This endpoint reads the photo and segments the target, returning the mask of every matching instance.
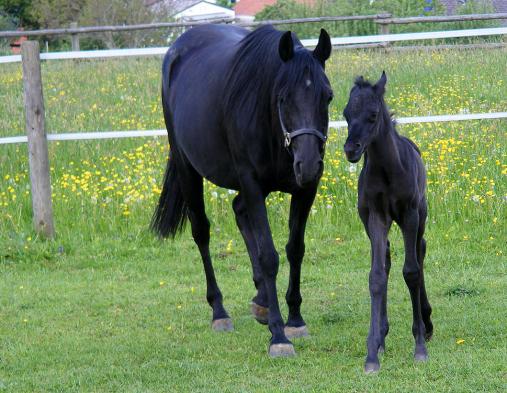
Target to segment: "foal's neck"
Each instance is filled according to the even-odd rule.
[[[382,118],[378,120],[380,122],[377,134],[368,146],[366,152],[371,165],[382,168],[389,172],[401,168],[401,162],[398,147],[398,135],[390,116],[389,112],[386,110],[382,112]]]

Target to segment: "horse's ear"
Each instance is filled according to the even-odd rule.
[[[375,91],[379,96],[383,96],[385,92],[385,87],[387,80],[386,74],[384,70],[382,74],[382,75],[378,82],[376,83],[374,87]]]
[[[313,56],[317,59],[323,64],[324,64],[326,60],[330,57],[332,48],[331,39],[325,29],[321,29],[319,38],[318,43],[316,47],[313,52]]]
[[[294,46],[292,38],[292,34],[291,31],[286,31],[281,37],[279,43],[279,54],[281,59],[285,62],[289,61],[293,56],[294,54]]]

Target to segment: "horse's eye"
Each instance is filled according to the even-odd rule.
[[[372,112],[368,117],[368,121],[372,123],[376,122],[377,118],[377,114],[376,112]]]

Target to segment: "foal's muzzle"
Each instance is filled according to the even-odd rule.
[[[357,163],[360,159],[364,150],[364,146],[361,143],[357,142],[346,142],[344,146],[344,150],[347,160],[352,163]]]

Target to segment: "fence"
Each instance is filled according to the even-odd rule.
[[[147,24],[112,26],[102,26],[78,27],[76,22],[72,22],[69,28],[35,30],[33,31],[0,31],[0,38],[8,38],[24,36],[30,37],[71,35],[72,50],[77,52],[80,48],[79,39],[79,35],[106,32],[120,32],[144,30],[184,28],[210,23],[218,24],[223,23],[233,23],[238,26],[247,27],[254,27],[268,24],[275,25],[284,25],[308,23],[337,22],[341,22],[365,20],[370,20],[379,25],[379,34],[389,34],[389,26],[392,25],[426,23],[438,23],[495,20],[507,20],[507,13],[474,14],[462,15],[454,15],[446,16],[393,18],[391,14],[386,13],[382,14],[349,16],[326,16],[280,20],[272,20],[245,22],[234,18],[214,19],[214,20],[191,22],[163,22]]]
[[[502,35],[507,35],[507,27],[502,27],[498,28],[470,29],[459,30],[428,32],[389,34],[349,37],[335,37],[330,40],[334,48],[355,45],[384,44],[390,42],[415,41],[422,40],[431,40],[443,38],[476,37]],[[161,55],[165,54],[169,47],[156,47],[154,48],[118,49],[106,50],[80,51],[43,53],[39,56],[43,60],[72,59],[102,58],[134,56]],[[21,62],[21,55],[0,56],[0,64],[4,63]],[[307,39],[301,41],[303,45],[310,48],[315,47],[318,41],[317,39]]]
[[[47,135],[44,126],[44,110],[40,72],[40,59],[65,59],[150,55],[166,53],[167,48],[154,48],[81,52],[77,51],[69,52],[40,54],[38,43],[33,41],[22,42],[22,56],[6,56],[0,59],[0,63],[22,61],[23,65],[24,95],[27,136],[0,138],[0,144],[19,143],[27,142],[29,150],[30,175],[32,194],[33,220],[36,231],[45,236],[54,237],[54,232],[51,201],[51,193],[47,144],[47,140],[72,140],[141,137],[166,135],[166,130],[130,131],[123,131],[88,133],[75,133],[53,134]],[[507,35],[507,28],[491,28],[432,32],[396,34],[383,34],[376,36],[350,37],[338,37],[332,38],[333,46],[362,43],[391,42],[409,40],[418,40],[455,37],[472,37],[488,35]],[[409,123],[451,121],[457,121],[477,119],[492,119],[507,118],[507,112],[491,113],[451,115],[405,118],[398,119],[399,123]],[[346,122],[332,121],[329,127],[334,128],[344,127]],[[316,40],[303,40],[305,45],[311,47],[316,45]],[[374,16],[379,20],[386,17]],[[279,25],[288,21],[278,21]],[[495,14],[502,15],[507,19],[507,14]]]

